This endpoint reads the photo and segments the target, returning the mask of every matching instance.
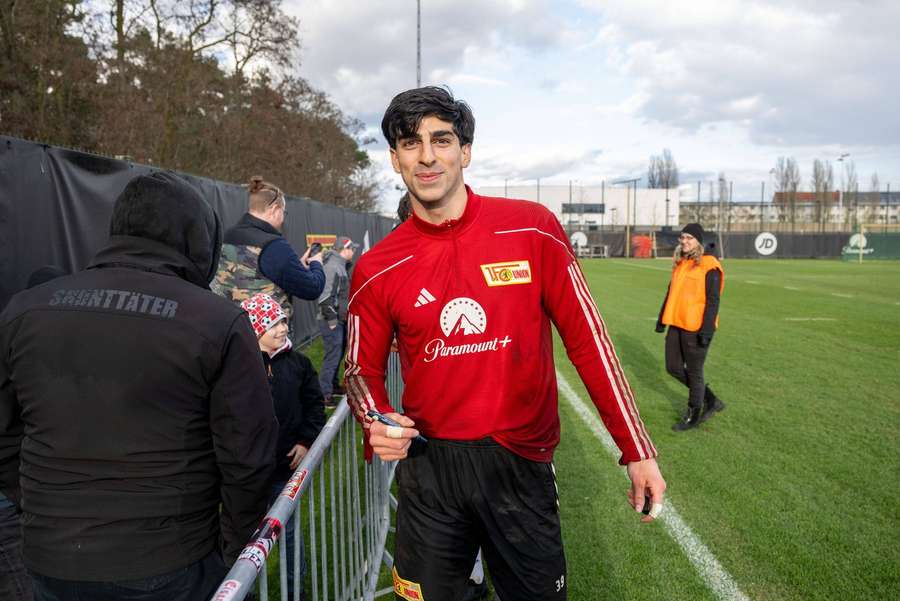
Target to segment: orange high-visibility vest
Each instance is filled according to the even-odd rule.
[[[662,317],[662,323],[693,332],[701,330],[703,320],[703,316],[706,304],[706,275],[710,270],[717,269],[721,272],[720,283],[720,295],[724,288],[724,272],[720,263],[715,257],[708,255],[702,255],[699,266],[692,260],[682,260],[673,268],[672,277],[666,302]],[[718,328],[718,315],[715,324]]]

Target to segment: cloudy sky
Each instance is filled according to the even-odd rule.
[[[779,156],[795,156],[807,188],[815,157],[832,161],[840,184],[838,156],[849,152],[859,175],[860,189],[868,189],[872,173],[877,171],[882,188],[900,189],[900,4],[894,0],[690,0],[422,0],[422,84],[446,85],[472,106],[476,119],[473,159],[465,180],[474,185],[520,184],[541,178],[542,184],[587,184],[645,175],[650,156],[671,148],[685,183],[714,179],[720,171],[734,183],[735,200],[758,200],[762,180],[771,191],[770,170]],[[416,84],[416,0],[284,0],[286,11],[300,19],[302,43],[298,70],[316,87],[326,92],[345,112],[362,120],[379,140],[367,149],[383,170],[385,208],[391,208],[398,194],[391,187],[402,182],[393,174],[379,127],[382,114],[393,95]]]

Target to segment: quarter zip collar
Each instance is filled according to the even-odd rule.
[[[458,236],[469,228],[475,221],[480,211],[482,203],[481,197],[473,192],[469,186],[465,185],[467,196],[466,206],[462,215],[457,219],[453,219],[447,220],[440,224],[433,224],[421,219],[412,211],[410,218],[414,225],[419,232],[428,236],[440,238],[449,238]]]

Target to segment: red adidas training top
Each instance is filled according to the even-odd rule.
[[[560,434],[551,329],[552,319],[602,419],[622,453],[620,464],[656,456],[656,451],[642,423],[629,386],[582,273],[560,223],[550,211],[534,202],[477,196],[467,186],[468,200],[463,216],[436,226],[413,216],[361,257],[353,272],[348,319],[348,350],[345,373],[349,399],[359,420],[368,425],[367,409],[391,412],[384,384],[387,357],[396,332],[404,381],[403,408],[425,437],[469,441],[489,436],[513,452],[531,460],[550,462]]]

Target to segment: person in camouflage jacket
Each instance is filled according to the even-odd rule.
[[[249,186],[248,212],[244,214],[237,224],[226,232],[216,276],[211,285],[212,291],[238,304],[260,293],[268,294],[282,306],[290,324],[293,313],[291,296],[315,301],[322,292],[325,284],[325,276],[322,264],[322,252],[309,258],[308,252],[300,258],[281,233],[285,217],[286,201],[282,190],[258,177],[253,177]]]

